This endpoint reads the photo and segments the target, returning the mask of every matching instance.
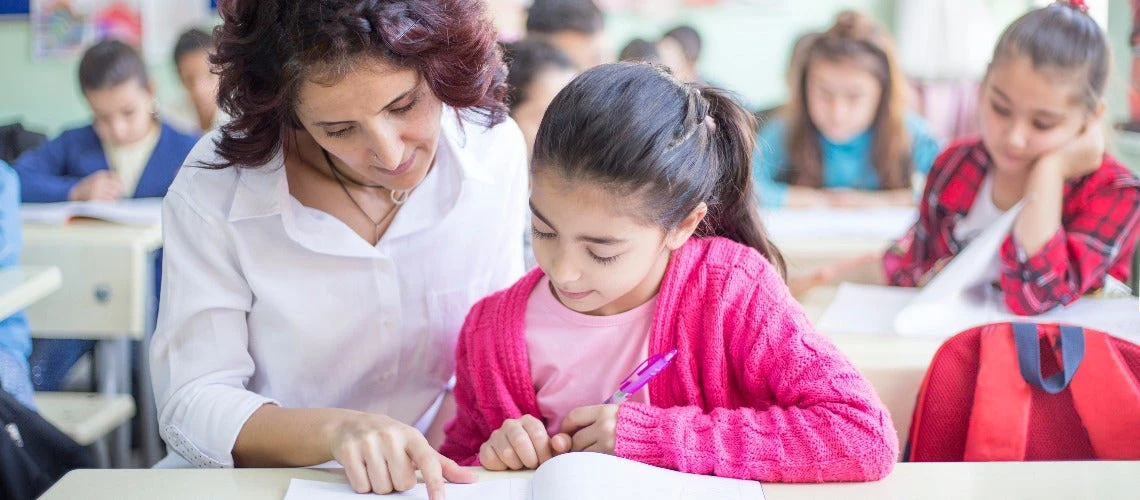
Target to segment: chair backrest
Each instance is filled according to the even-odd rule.
[[[904,458],[908,461],[992,461],[1019,460],[1140,459],[1140,346],[1097,331],[1068,326],[1001,323],[972,328],[944,342],[932,361],[920,390]]]

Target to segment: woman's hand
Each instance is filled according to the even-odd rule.
[[[434,450],[423,435],[413,427],[383,415],[352,411],[329,428],[327,437],[333,457],[343,466],[351,486],[358,494],[371,492],[382,494],[411,489],[417,483],[416,470],[422,474],[430,500],[444,499],[444,480],[459,483],[470,483],[476,481],[477,476]]]
[[[541,421],[530,415],[525,415],[520,418],[505,420],[499,429],[493,432],[488,440],[481,446],[479,454],[480,462],[485,469],[493,471],[530,469],[534,469],[551,458],[569,451],[571,443],[570,437],[563,434],[550,437]]]
[[[569,413],[562,424],[562,432],[572,438],[572,451],[582,451],[603,453],[613,455],[616,443],[616,428],[617,418],[620,406],[616,404],[606,404],[576,408]]]

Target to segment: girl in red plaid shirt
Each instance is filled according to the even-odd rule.
[[[916,224],[883,258],[888,283],[899,286],[921,286],[987,226],[1021,200],[1026,201],[1002,247],[1000,265],[990,271],[1012,312],[1024,315],[1039,314],[1103,287],[1110,280],[1128,282],[1140,219],[1140,180],[1105,152],[1103,93],[1109,69],[1109,52],[1105,35],[1080,0],[1071,0],[1032,11],[1009,25],[998,42],[979,97],[982,138],[953,143],[936,159],[927,180]]]

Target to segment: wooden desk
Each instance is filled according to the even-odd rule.
[[[162,245],[162,232],[159,224],[140,226],[124,225],[92,220],[78,220],[64,225],[25,223],[23,227],[23,262],[30,265],[51,265],[59,267],[65,285],[59,292],[27,308],[28,317],[35,338],[95,339],[99,341],[96,346],[97,385],[99,392],[107,394],[132,394],[130,340],[141,340],[139,363],[139,400],[136,404],[142,429],[142,445],[146,459],[152,464],[164,455],[157,431],[157,420],[149,367],[149,343],[154,297],[154,254]],[[129,461],[130,431],[125,425],[115,432],[111,454],[112,463],[125,464]]]
[[[768,500],[792,500],[822,498],[869,499],[1016,499],[1135,498],[1140,488],[1140,462],[910,463],[897,464],[893,473],[882,481],[870,483],[806,485],[764,484],[765,495]],[[338,482],[347,482],[341,470],[291,469],[185,469],[181,470],[80,470],[69,473],[43,496],[40,500],[61,500],[74,498],[120,500],[161,498],[174,499],[223,499],[282,500],[292,478]],[[510,477],[528,477],[529,473],[490,473],[479,469],[481,480]]]
[[[58,267],[50,266],[20,266],[0,270],[0,318],[6,318],[49,296],[60,289],[62,284],[61,273]]]

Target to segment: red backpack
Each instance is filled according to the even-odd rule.
[[[969,329],[946,341],[936,352],[920,389],[903,460],[918,462],[1062,460],[1101,459],[1140,459],[1140,346],[1098,331],[1065,325],[1043,324],[998,323]]]

